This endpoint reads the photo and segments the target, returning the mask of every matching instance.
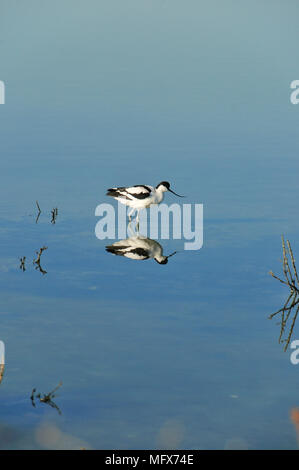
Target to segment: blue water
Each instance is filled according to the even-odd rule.
[[[246,448],[251,449],[297,449],[298,442],[289,411],[299,405],[299,367],[290,363],[290,352],[277,343],[281,326],[267,316],[281,307],[289,291],[267,273],[271,270],[281,276],[281,234],[291,241],[295,255],[299,253],[298,188],[298,132],[299,106],[290,104],[290,82],[298,77],[296,46],[298,42],[297,7],[293,2],[273,2],[270,17],[266,6],[256,1],[246,4],[192,1],[187,4],[171,0],[149,2],[53,1],[46,5],[30,0],[24,6],[16,2],[4,2],[0,33],[1,78],[6,84],[6,104],[0,106],[1,197],[0,254],[0,338],[6,346],[5,372],[0,388],[0,449],[80,448],[113,449],[169,448],[202,449]],[[164,266],[152,260],[136,261],[109,254],[104,248],[114,240],[98,240],[95,235],[97,205],[108,201],[105,189],[116,185],[155,184],[167,179],[177,193],[186,195],[183,203],[204,204],[204,243],[200,251],[184,251],[184,240],[158,240],[166,255],[178,251]],[[46,395],[61,382],[54,401],[60,411],[36,400],[35,408],[30,399],[33,388]],[[33,263],[38,249],[47,246],[41,257],[42,274]],[[51,209],[58,207],[57,223],[51,224]],[[167,192],[165,202],[183,202]],[[26,256],[26,272],[19,268],[22,256]],[[37,199],[42,212],[36,224]],[[299,333],[295,326],[292,338],[299,339]]]

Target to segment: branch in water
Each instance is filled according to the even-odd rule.
[[[269,274],[281,283],[288,286],[290,290],[290,293],[283,307],[269,316],[269,320],[278,314],[281,314],[281,327],[279,339],[280,344],[284,343],[284,351],[286,351],[290,343],[293,331],[299,310],[299,289],[299,280],[292,248],[288,239],[286,246],[283,235],[282,238],[282,244],[283,258],[282,262],[283,268],[284,280],[275,275],[271,270]],[[291,325],[287,337],[283,339],[287,323],[293,311],[296,306],[297,306],[295,313],[292,319]]]

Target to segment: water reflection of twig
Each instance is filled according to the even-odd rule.
[[[55,398],[55,392],[62,386],[62,382],[60,382],[57,387],[49,393],[47,394],[43,394],[39,393],[35,395],[37,389],[33,388],[32,393],[30,397],[32,404],[33,407],[36,407],[35,399],[38,399],[40,403],[44,403],[56,409],[60,415],[62,414],[60,408],[53,402],[53,398]]]
[[[283,236],[282,237],[283,261],[282,259],[284,279],[279,278],[270,270],[271,275],[280,282],[288,286],[290,290],[289,295],[283,307],[269,316],[270,320],[271,319],[278,314],[281,314],[281,329],[279,339],[279,343],[285,343],[284,350],[285,352],[289,345],[299,310],[299,280],[294,257],[289,240],[287,240],[287,247],[286,245]],[[287,337],[283,339],[287,323],[296,306],[296,310],[292,319],[290,329]]]
[[[40,262],[42,253],[48,248],[45,246],[41,248],[40,249],[37,253],[36,251],[37,257],[34,261],[33,259],[33,264],[36,264],[36,269],[39,269],[42,274],[46,274],[47,272],[41,266]]]
[[[26,258],[24,255],[21,259],[20,257],[20,268],[23,272],[26,271],[25,262]]]
[[[38,222],[41,212],[41,211],[38,201],[36,201],[37,209],[38,207],[38,212],[36,220],[36,224]]]
[[[52,217],[51,222],[53,224],[57,223],[56,222],[56,221],[58,214],[58,208],[54,208],[51,212]]]

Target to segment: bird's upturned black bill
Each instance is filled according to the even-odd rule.
[[[177,251],[174,251],[174,252],[167,256],[167,259],[171,257],[177,253]]]
[[[179,195],[170,189],[168,190],[177,196],[180,197],[186,197],[184,196]]]

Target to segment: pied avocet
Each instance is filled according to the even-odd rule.
[[[139,211],[149,207],[153,204],[157,204],[161,203],[164,197],[164,192],[169,191],[179,197],[185,197],[179,195],[170,189],[170,182],[163,181],[155,187],[147,185],[137,185],[129,187],[117,187],[108,189],[106,195],[114,198],[121,203],[126,205],[132,208],[129,214],[130,221],[134,212],[137,211],[137,221],[139,221]]]

